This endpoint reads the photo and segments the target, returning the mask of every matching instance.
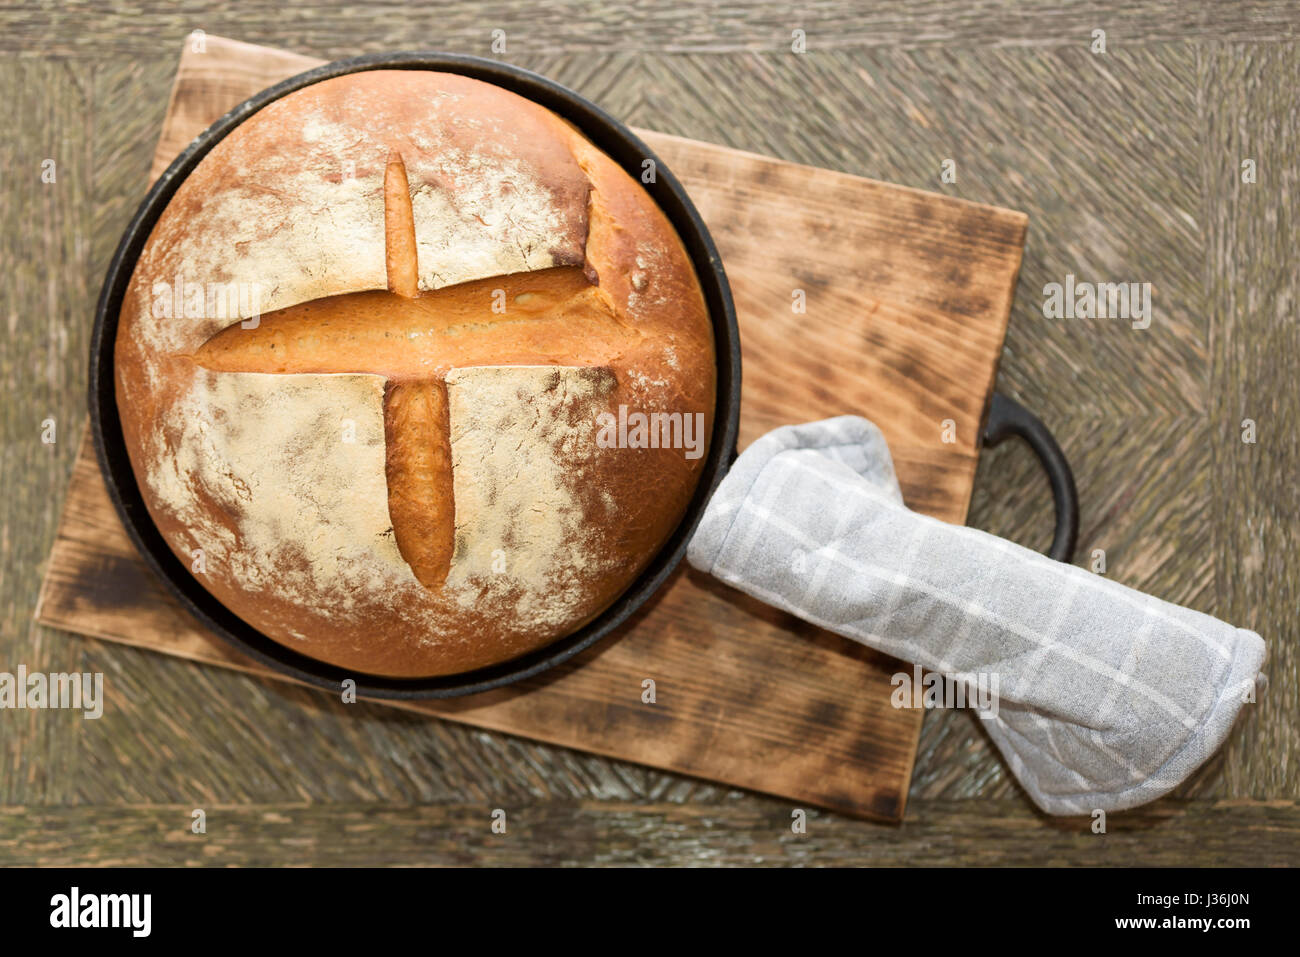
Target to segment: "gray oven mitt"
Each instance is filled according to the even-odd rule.
[[[1244,702],[1251,699],[1266,650],[1260,635],[1164,601],[972,528],[953,525],[911,511],[904,506],[886,442],[878,427],[861,417],[845,416],[771,431],[741,454],[717,489],[688,548],[690,564],[773,606],[892,656],[951,677],[947,689],[985,706],[977,710],[1015,775],[1038,806],[1050,814],[1080,814],[1133,807],[1170,792],[1221,745]]]

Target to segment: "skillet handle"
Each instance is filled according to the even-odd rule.
[[[982,437],[984,446],[993,447],[1014,434],[1025,440],[1037,457],[1047,474],[1052,490],[1055,509],[1055,531],[1052,543],[1047,553],[1050,558],[1069,564],[1072,560],[1077,541],[1079,520],[1077,491],[1073,473],[1060,447],[1047,427],[1025,407],[1014,400],[995,392],[992,396]]]

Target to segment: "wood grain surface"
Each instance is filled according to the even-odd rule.
[[[994,375],[1023,244],[1024,215],[640,130],[691,193],[717,242],[736,297],[744,356],[741,446],[775,426],[860,409],[881,425],[890,440],[901,484],[911,506],[951,521],[964,521],[977,455],[976,436]],[[850,813],[897,821],[902,816],[922,714],[890,705],[897,663],[764,606],[696,573],[681,570],[628,627],[566,667],[521,686],[460,701],[412,705],[410,709],[768,792]],[[79,455],[36,615],[42,624],[264,675],[275,674],[234,654],[175,605],[132,551],[103,488],[88,440]],[[155,176],[203,129],[244,97],[317,63],[298,56],[209,36],[185,46],[152,169]],[[657,702],[641,702],[642,681],[656,681]],[[955,422],[958,442],[942,442],[944,419]],[[790,308],[795,288],[806,290],[805,311]],[[843,209],[859,211],[845,223]]]
[[[49,863],[233,861],[375,863],[802,863],[1283,864],[1296,862],[1300,791],[1297,450],[1298,293],[1294,251],[1300,18],[1291,2],[1014,3],[931,0],[903,7],[836,0],[801,9],[771,2],[687,9],[658,0],[606,4],[449,3],[415,15],[359,6],[143,2],[119,12],[43,0],[0,11],[0,92],[13,118],[0,142],[0,241],[6,335],[0,342],[0,475],[0,646],[8,663],[103,672],[116,697],[114,722],[87,722],[70,712],[3,714],[0,727],[0,860]],[[1082,498],[1081,564],[1103,548],[1110,577],[1261,631],[1269,646],[1269,687],[1218,754],[1172,798],[1112,817],[1105,836],[1035,815],[971,715],[936,711],[925,719],[904,826],[892,829],[813,811],[806,842],[789,833],[790,803],[653,769],[369,704],[349,709],[312,692],[116,645],[86,641],[34,623],[32,613],[83,426],[87,321],[109,256],[146,185],[182,38],[195,27],[331,59],[376,50],[436,48],[489,56],[492,29],[508,30],[507,60],[557,78],[634,125],[1025,211],[1032,223],[997,383],[1050,424],[1074,465]],[[1011,443],[981,455],[968,522],[1039,548],[1050,539],[1051,498],[1030,453]],[[1147,331],[1106,320],[1046,320],[1041,287],[1066,275],[1154,283],[1156,318]],[[180,844],[192,806],[232,808],[198,847]],[[485,817],[496,806],[520,811],[510,844],[490,845]],[[59,160],[58,189],[39,183],[42,159]],[[46,416],[60,422],[55,446],[38,440]],[[808,54],[790,53],[792,29],[807,30]],[[1258,183],[1241,183],[1240,161],[1257,159]],[[1107,30],[1108,53],[1090,52],[1092,30]],[[957,183],[939,181],[942,159],[957,161]],[[1258,422],[1258,443],[1241,443],[1241,421]]]
[[[1189,854],[1200,854],[1223,866],[1250,867],[1277,861],[1300,845],[1300,806],[1294,801],[1167,801],[1111,818],[1104,833],[1095,833],[1087,819],[1051,820],[1037,817],[1018,800],[932,801],[913,807],[903,828],[885,828],[827,812],[808,811],[805,833],[793,833],[787,808],[744,802],[626,802],[554,799],[543,802],[396,804],[165,805],[82,808],[0,808],[0,857],[19,865],[71,858],[98,866],[471,866],[563,866],[575,860],[574,848],[589,849],[582,862],[598,866],[943,866],[958,861],[975,866],[1167,866],[1185,863]],[[197,836],[191,829],[195,809],[204,811],[207,832]],[[505,833],[493,833],[488,824],[494,811],[504,812]]]

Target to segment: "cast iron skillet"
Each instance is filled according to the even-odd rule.
[[[481,692],[534,676],[570,658],[617,629],[666,581],[683,557],[690,538],[711,495],[735,456],[740,402],[740,344],[734,306],[722,263],[705,225],[679,182],[647,146],[620,122],[575,93],[543,77],[514,66],[477,57],[439,53],[400,53],[367,55],[331,63],[283,81],[237,106],[193,141],[157,180],[131,221],[112,260],[98,301],[91,350],[89,398],[95,450],[112,500],[134,545],[171,593],[215,634],[257,661],[311,685],[338,690],[343,679],[354,679],[359,696],[392,699],[442,698]],[[402,679],[356,673],[310,658],[271,640],[228,610],[199,583],[171,551],[150,518],[131,469],[116,406],[113,361],[119,310],[139,253],[174,192],[207,153],[237,125],[273,101],[320,80],[373,69],[418,69],[456,73],[492,83],[539,103],[568,120],[632,176],[640,179],[645,159],[655,160],[655,181],[644,185],[675,227],[694,265],[710,314],[717,351],[717,403],[710,447],[697,489],[678,528],[638,578],[607,610],[577,632],[512,661],[465,673],[430,678]],[[1013,401],[994,395],[985,430],[985,444],[995,444],[1010,433],[1028,439],[1049,472],[1056,500],[1057,526],[1051,556],[1069,561],[1078,523],[1073,478],[1059,448],[1039,421]]]

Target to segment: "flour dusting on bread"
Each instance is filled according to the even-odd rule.
[[[574,601],[582,595],[582,577],[606,570],[608,560],[599,555],[584,507],[572,488],[573,476],[585,474],[597,451],[593,423],[617,385],[612,371],[601,367],[486,367],[455,369],[447,376],[456,510],[456,547],[447,584],[462,605],[477,600],[474,589],[481,589],[498,610],[543,625],[557,626],[572,617]]]

